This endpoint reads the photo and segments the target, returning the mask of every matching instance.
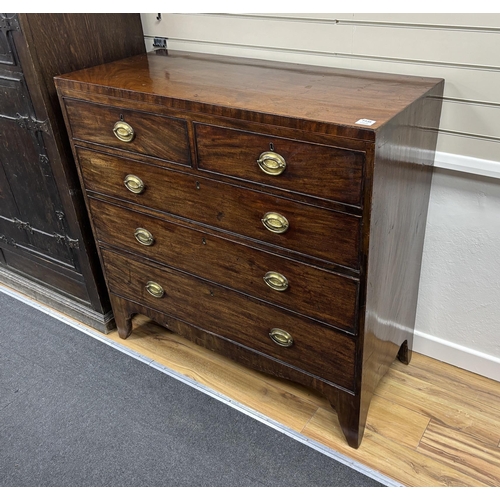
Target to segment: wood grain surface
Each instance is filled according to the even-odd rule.
[[[146,163],[101,154],[78,148],[78,157],[87,190],[104,194],[213,227],[251,238],[304,255],[310,255],[319,259],[356,269],[359,261],[360,217],[331,210],[322,209],[308,204],[302,204],[280,197],[264,194],[256,190],[242,188],[190,174],[159,168]],[[276,212],[287,218],[290,226],[286,233],[276,234],[267,230],[261,221],[267,212]],[[144,182],[146,190],[140,194],[130,193],[122,183],[127,174],[137,175]],[[316,238],[319,233],[323,238]]]
[[[295,260],[285,258],[248,246],[244,240],[237,240],[183,225],[178,220],[153,217],[114,204],[89,197],[94,224],[99,243],[123,249],[159,263],[168,263],[170,267],[195,274],[212,282],[218,282],[227,287],[295,312],[321,321],[354,334],[355,326],[359,280],[317,268]],[[274,290],[265,283],[264,276],[271,271],[279,272],[287,279],[288,287],[285,291]],[[153,245],[139,244],[134,235],[137,228],[147,229],[153,237]]]
[[[148,265],[136,262],[131,258],[102,249],[104,267],[111,293],[132,302],[127,306],[129,314],[142,311],[134,308],[134,302],[167,316],[166,321],[171,317],[189,325],[193,325],[200,329],[252,351],[264,354],[263,358],[272,358],[286,365],[295,367],[299,371],[310,373],[332,383],[352,390],[354,377],[354,358],[355,340],[318,324],[242,296],[209,282],[153,264]],[[274,328],[279,328],[289,333],[293,338],[293,344],[289,347],[280,346],[271,340],[269,333]],[[146,284],[151,281],[157,283],[164,289],[164,295],[158,299],[146,291]]]
[[[170,66],[166,72],[162,55],[154,53],[127,58],[110,66],[89,68],[71,75],[70,88],[85,90],[87,82],[98,83],[97,94],[108,88],[122,88],[145,95],[161,95],[163,104],[170,107],[223,116],[227,113],[233,116],[236,108],[240,119],[363,139],[374,139],[374,130],[384,125],[403,109],[425,93],[430,84],[437,84],[442,80],[437,78],[424,78],[321,67],[291,64],[269,61],[169,51]],[[356,121],[367,118],[376,122],[371,127],[356,125]],[[68,85],[68,81],[60,79],[60,89]],[[332,89],[337,97],[332,100]]]
[[[297,191],[317,197],[360,206],[362,199],[364,152],[350,150],[346,148],[331,147],[303,142],[287,140],[275,136],[256,134],[226,128],[195,124],[195,128],[198,157],[198,169],[204,170],[261,184],[267,184],[274,188]],[[269,175],[261,171],[256,162],[261,154],[270,150],[282,156],[286,164],[285,169],[281,175]]]

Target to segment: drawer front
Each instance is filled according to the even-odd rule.
[[[125,109],[94,104],[76,100],[66,99],[65,103],[71,126],[71,132],[74,139],[92,142],[117,149],[159,158],[172,162],[187,165],[191,165],[189,142],[186,122],[183,120]],[[119,139],[114,132],[115,124],[117,134],[125,140]],[[129,132],[125,125],[130,126],[133,132]],[[124,142],[130,138],[130,142]]]
[[[142,163],[99,154],[85,150],[79,150],[78,156],[84,179],[86,189],[102,193],[205,224],[300,253],[352,268],[357,268],[359,259],[360,218],[352,215],[311,206],[195,176],[156,167]],[[267,214],[277,214],[288,221],[289,226],[285,233],[278,234],[267,229],[262,221]],[[124,184],[125,177],[131,174],[140,178],[145,186],[139,194],[129,191]]]
[[[90,199],[92,215],[99,241],[112,245],[190,273],[327,323],[350,332],[355,332],[355,315],[358,292],[358,280],[322,270],[246,246],[223,238],[208,234],[96,200]]]
[[[109,287],[111,292],[218,335],[280,361],[352,390],[354,383],[354,373],[355,339],[346,335],[339,334],[315,323],[252,300],[247,297],[182,273],[178,273],[169,269],[141,263],[118,254],[103,250],[103,260]],[[270,332],[274,329],[280,329],[292,336],[294,342],[288,347],[279,345],[271,339]],[[163,291],[161,297],[154,297],[146,288],[149,281],[161,286],[162,290],[151,286],[151,292]],[[275,332],[278,340],[289,340],[282,332]]]
[[[195,124],[199,168],[225,175],[271,186],[279,189],[304,193],[318,198],[336,201],[357,206],[361,206],[361,198],[364,158],[364,153],[333,147],[314,144],[201,124]]]

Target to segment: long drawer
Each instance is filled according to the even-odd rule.
[[[218,283],[350,332],[355,332],[355,323],[359,281],[354,279],[255,249],[237,242],[133,211],[94,199],[89,198],[93,220],[99,242],[108,244]]]
[[[265,184],[280,189],[304,193],[319,198],[360,206],[361,200],[363,169],[365,156],[362,152],[293,140],[196,123],[195,127],[198,159],[198,168],[248,181]]]
[[[163,267],[145,264],[116,253],[102,250],[103,261],[110,291],[129,300],[134,301],[215,334],[284,363],[348,389],[353,390],[354,380],[355,338],[337,333],[313,322],[250,299],[245,296],[210,283]]]
[[[359,268],[360,217],[309,205],[189,174],[153,166],[142,162],[123,159],[78,148],[78,157],[86,189],[145,206],[299,253],[352,268]],[[140,185],[139,192],[133,192],[126,188],[124,181],[130,175],[134,176],[133,186]],[[274,232],[275,224],[280,228],[288,226],[284,233]]]
[[[174,118],[126,109],[100,105],[66,98],[65,103],[71,126],[71,132],[74,139],[91,142],[129,152],[137,153],[184,165],[190,165],[191,161],[187,127],[186,121]]]

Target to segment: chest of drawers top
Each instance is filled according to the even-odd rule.
[[[170,51],[168,55],[160,53],[150,53],[56,77],[57,88],[125,98],[131,98],[146,102],[155,103],[176,109],[229,117],[255,122],[373,141],[377,131],[408,106],[440,84],[443,79],[406,76],[290,64],[285,63]],[[356,123],[360,120],[369,120],[372,124]]]

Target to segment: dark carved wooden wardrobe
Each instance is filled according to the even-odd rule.
[[[77,174],[53,81],[53,76],[146,52],[140,14],[0,14],[0,282],[101,331],[106,331],[115,326]]]

